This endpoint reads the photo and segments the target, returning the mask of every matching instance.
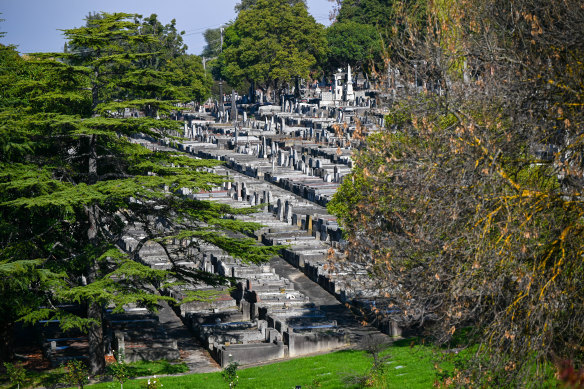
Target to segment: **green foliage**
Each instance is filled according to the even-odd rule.
[[[239,13],[240,11],[249,9],[257,4],[257,0],[243,0],[238,3],[234,6],[235,11]],[[306,0],[288,0],[289,4],[292,6],[298,3],[304,3],[305,6],[306,4]]]
[[[366,24],[386,29],[391,26],[391,22],[394,18],[394,1],[372,0],[344,0],[338,12],[336,19],[339,22],[353,21],[362,24]]]
[[[244,259],[257,262],[269,259],[278,248],[262,249],[249,242],[232,237],[236,233],[249,233],[259,225],[230,220],[235,214],[247,212],[205,201],[191,200],[180,194],[182,189],[209,190],[221,184],[225,179],[206,171],[219,162],[196,160],[176,153],[152,152],[132,141],[130,137],[144,134],[159,139],[180,132],[180,123],[163,117],[177,113],[173,102],[203,98],[208,94],[209,82],[197,57],[187,55],[173,24],[164,27],[152,16],[144,21],[137,15],[103,13],[88,17],[86,26],[64,31],[69,43],[66,53],[39,54],[23,59],[12,48],[0,47],[0,55],[10,66],[0,68],[0,287],[2,292],[0,328],[2,334],[10,334],[16,320],[34,324],[40,320],[59,320],[62,330],[79,329],[86,331],[100,328],[102,320],[101,306],[112,305],[116,313],[131,303],[156,311],[159,301],[177,301],[152,292],[152,286],[168,285],[172,282],[226,284],[229,280],[202,272],[175,267],[167,272],[153,269],[141,262],[137,252],[123,252],[117,245],[130,226],[142,225],[146,234],[140,245],[159,242],[173,264],[181,253],[170,250],[164,235],[189,236],[191,248],[209,241]],[[96,352],[88,357],[92,375],[103,369],[104,358]],[[87,307],[87,313],[78,316],[59,307],[64,301]],[[146,111],[147,118],[125,117],[126,108]],[[155,220],[163,220],[171,227],[164,234],[158,231]],[[9,342],[1,342],[1,358],[10,357]],[[91,350],[100,350],[98,343],[104,340],[90,335]],[[153,119],[158,113],[163,119]]]
[[[73,360],[68,362],[63,366],[62,366],[65,370],[65,379],[67,383],[73,385],[77,385],[79,389],[83,389],[84,385],[88,382],[88,378],[89,371],[84,361],[78,360]]]
[[[225,46],[221,56],[222,74],[229,83],[238,86],[244,81],[254,82],[265,90],[270,87],[277,89],[295,77],[308,78],[311,71],[326,54],[326,44],[323,26],[316,23],[313,17],[308,14],[305,3],[299,2],[292,6],[287,0],[268,1],[259,0],[253,6],[240,12],[235,22],[225,30]]]
[[[134,23],[139,23],[138,32],[139,35],[151,35],[157,38],[153,41],[140,44],[137,51],[141,53],[156,53],[156,56],[148,56],[137,65],[142,68],[150,68],[158,70],[162,68],[167,62],[184,56],[188,47],[184,44],[182,36],[185,32],[178,32],[176,28],[176,20],[173,18],[169,24],[163,25],[157,18],[157,14],[152,14],[148,17],[143,18],[139,15],[134,17]]]
[[[139,361],[127,364],[131,372],[131,376],[135,377],[157,375],[167,375],[185,373],[189,371],[189,368],[185,362],[178,363],[165,360],[161,360],[157,361]]]
[[[110,14],[102,13],[88,19],[86,27],[64,30],[70,50],[63,54],[51,54],[57,57],[62,57],[69,63],[89,68],[93,107],[103,102],[118,101],[117,109],[141,106],[151,116],[155,116],[159,112],[168,112],[173,106],[164,104],[159,100],[175,101],[202,100],[209,95],[210,81],[203,69],[199,57],[185,54],[186,47],[182,42],[181,34],[177,33],[174,19],[169,25],[162,25],[154,14],[144,19],[139,15],[120,13]],[[133,100],[144,100],[140,103],[132,103]],[[104,113],[106,106],[99,111]],[[121,105],[120,101],[125,102],[125,106]]]
[[[168,72],[168,83],[176,90],[170,90],[167,92],[168,96],[177,99],[182,102],[199,101],[203,101],[210,96],[210,92],[212,84],[212,79],[211,75],[205,72],[203,68],[202,60],[199,56],[185,54],[174,59],[168,62],[164,68],[165,71]]]
[[[430,2],[426,0],[396,1],[391,0],[342,0],[337,12],[335,24],[355,23],[359,25],[369,25],[367,36],[373,37],[371,27],[376,31],[375,36],[383,42],[385,61],[390,57],[395,58],[394,52],[399,51],[402,55],[400,42],[404,39],[411,39],[411,34],[417,34],[424,35],[427,27],[427,14]],[[386,65],[380,61],[376,63],[378,69],[383,69]],[[414,59],[411,52],[406,54],[408,59]],[[353,33],[355,37],[361,34]]]
[[[411,109],[407,106],[399,105],[391,110],[390,114],[386,115],[384,122],[386,128],[393,130],[402,130],[403,126],[411,123]]]
[[[328,54],[327,65],[332,70],[336,70],[336,68],[344,68],[348,65],[361,67],[368,70],[373,63],[378,63],[381,61],[382,45],[379,34],[375,27],[369,24],[362,24],[352,21],[333,23],[326,31],[326,36],[328,44]]]
[[[111,363],[107,366],[107,374],[111,376],[120,383],[120,388],[123,389],[123,384],[131,378],[132,372],[131,368],[128,364],[124,363],[122,354],[117,354],[115,362]]]
[[[258,244],[257,240],[250,238],[231,237],[226,234],[218,234],[215,227],[211,227],[207,229],[191,230],[185,230],[175,236],[166,237],[165,239],[179,239],[194,238],[214,245],[224,250],[234,257],[241,259],[246,262],[253,263],[260,263],[265,262],[277,255],[282,248],[281,246],[265,246]]]
[[[130,379],[130,370],[128,369],[128,365],[118,362],[114,362],[114,363],[107,365],[107,374],[111,376],[120,383],[120,388],[123,389],[123,383]]]
[[[216,57],[220,54],[221,50],[221,28],[214,28],[212,29],[206,29],[203,34],[206,44],[203,49],[201,56],[210,59]]]
[[[224,380],[229,384],[229,388],[236,388],[239,381],[238,370],[239,364],[236,362],[230,362],[228,366],[223,369],[222,373],[221,373]]]
[[[26,374],[26,370],[24,367],[5,362],[4,365],[10,384],[16,385],[17,389],[20,389],[21,385],[24,389],[24,386],[27,382]]]

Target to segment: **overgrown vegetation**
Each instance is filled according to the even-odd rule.
[[[454,384],[501,387],[542,385],[548,376],[550,364],[568,361],[577,371],[583,364],[584,307],[581,281],[584,277],[582,262],[583,247],[582,152],[584,50],[583,41],[584,12],[579,1],[552,2],[535,0],[505,1],[430,2],[424,22],[397,3],[393,6],[403,25],[388,42],[390,67],[400,69],[402,87],[397,92],[385,130],[368,138],[365,146],[355,154],[355,170],[345,181],[328,208],[342,219],[349,243],[347,260],[364,263],[395,305],[397,318],[405,326],[420,327],[439,342],[447,342],[462,328],[471,326],[476,335],[469,337],[477,352],[449,382]]]

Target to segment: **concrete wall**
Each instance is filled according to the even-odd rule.
[[[322,332],[296,333],[290,329],[284,333],[284,341],[288,344],[289,350],[289,356],[292,357],[326,351],[345,346],[348,344],[348,339],[344,333],[336,332]]]
[[[226,367],[231,362],[236,362],[243,365],[284,358],[287,356],[287,347],[281,342],[276,343],[241,344],[233,345],[223,345],[218,347],[217,352],[217,359],[220,363],[222,367]]]

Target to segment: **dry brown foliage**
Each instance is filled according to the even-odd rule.
[[[403,310],[400,319],[405,325],[421,326],[439,341],[448,342],[460,328],[472,326],[477,336],[470,340],[480,345],[476,357],[459,377],[458,383],[475,382],[477,386],[538,386],[550,372],[545,370],[554,357],[573,361],[578,369],[584,357],[584,207],[582,191],[584,159],[584,7],[579,0],[472,0],[450,1],[431,1],[426,20],[411,21],[390,45],[389,64],[400,70],[402,89],[398,89],[384,133],[369,137],[368,146],[357,153],[354,175],[346,181],[330,207],[343,219],[348,236],[350,260],[366,263],[381,287],[393,290],[392,300]]]

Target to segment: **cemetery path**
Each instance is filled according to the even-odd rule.
[[[159,311],[159,320],[166,330],[169,337],[177,340],[178,347],[180,351],[182,360],[186,363],[189,368],[189,373],[203,373],[219,371],[221,370],[220,366],[213,360],[207,351],[197,340],[184,324],[178,316],[166,302],[161,302],[162,307]]]
[[[370,325],[363,325],[350,310],[329,293],[299,270],[280,257],[276,257],[271,260],[270,264],[278,275],[288,278],[293,284],[296,290],[300,291],[305,295],[322,311],[330,318],[337,321],[337,326],[347,331],[352,347],[367,347],[371,342],[379,344],[386,344],[391,342],[392,338]]]

